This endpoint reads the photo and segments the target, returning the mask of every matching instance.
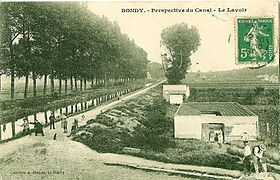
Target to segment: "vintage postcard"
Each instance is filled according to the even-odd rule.
[[[145,180],[210,179],[273,180],[280,179],[280,163],[279,38],[279,2],[275,0],[246,0],[232,1],[228,0],[186,1],[134,1],[0,1],[0,180],[37,180],[41,179],[70,180]]]

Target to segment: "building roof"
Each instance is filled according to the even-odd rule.
[[[163,90],[166,91],[166,90],[170,91],[174,90],[172,91],[186,91],[187,89],[187,85],[163,85]]]
[[[256,116],[255,114],[243,106],[235,102],[188,102],[190,103],[185,103],[180,106],[176,114],[174,115],[187,116],[199,116],[205,114],[213,114],[217,116]]]

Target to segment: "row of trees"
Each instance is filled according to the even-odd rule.
[[[47,84],[47,78],[50,77],[51,94],[54,94],[54,79],[59,79],[60,91],[61,89],[61,80],[65,81],[65,90],[67,90],[67,81],[70,81],[71,89],[77,88],[77,79],[85,83],[89,80],[105,84],[109,80],[119,80],[145,78],[148,60],[147,59],[147,53],[126,35],[121,33],[120,28],[116,22],[112,23],[105,17],[99,17],[88,10],[85,4],[79,3],[62,3],[30,2],[26,3],[12,2],[1,3],[0,14],[1,21],[0,38],[1,43],[0,64],[1,72],[11,76],[11,98],[14,99],[14,87],[15,77],[25,77],[25,98],[27,97],[29,78],[31,76],[33,80],[33,92],[36,97],[36,79],[43,77],[45,81],[44,86],[44,92],[46,92]]]

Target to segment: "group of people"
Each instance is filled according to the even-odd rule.
[[[31,136],[30,124],[33,124],[34,125],[34,129],[35,135],[36,137],[39,133],[43,136],[44,136],[43,127],[43,126],[36,118],[34,122],[29,122],[28,118],[24,117],[26,118],[23,118],[23,124],[19,126],[22,126],[23,128],[23,133],[25,134],[29,134]]]
[[[214,142],[217,142],[220,148],[221,146],[222,148],[222,145],[224,141],[224,135],[222,130],[221,129],[217,132],[214,132],[213,129],[210,129],[209,136],[209,140],[210,142],[214,140]]]
[[[255,146],[252,148],[249,146],[248,141],[244,141],[244,156],[243,160],[244,164],[244,174],[246,175],[250,175],[252,171],[252,164],[253,164],[255,172],[258,174],[259,174],[261,168],[261,172],[267,173],[266,159],[263,156],[265,149],[266,151],[266,147],[264,144],[260,144]]]
[[[31,137],[31,133],[30,124],[32,124],[34,125],[34,129],[35,135],[36,137],[39,133],[40,134],[44,137],[44,133],[43,126],[36,118],[34,122],[29,122],[28,118],[24,117],[26,118],[23,118],[23,124],[21,125],[19,125],[23,127],[23,133],[25,134],[29,134]],[[55,122],[57,121],[61,121],[61,128],[63,128],[63,132],[66,133],[68,132],[67,128],[68,126],[68,122],[69,120],[66,113],[64,113],[60,115],[55,118],[54,113],[51,113],[50,117],[49,115],[50,129],[50,130],[55,129]],[[74,118],[71,129],[70,133],[68,136],[68,137],[75,133],[76,130],[78,126],[78,119],[76,118]],[[84,114],[83,116],[82,114],[82,120],[86,119],[85,118]]]

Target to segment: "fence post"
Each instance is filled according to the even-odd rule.
[[[83,107],[83,102],[79,103],[81,104],[81,110],[85,109]]]
[[[74,108],[72,104],[71,105],[71,114],[73,114],[74,110]]]
[[[48,120],[47,111],[45,111],[44,115],[45,113],[45,124],[49,123],[48,122]]]
[[[12,124],[12,137],[16,136],[15,135],[15,121],[12,121],[11,126]]]

